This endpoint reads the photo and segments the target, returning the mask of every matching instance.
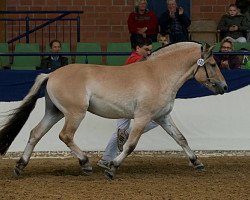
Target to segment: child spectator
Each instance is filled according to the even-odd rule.
[[[233,39],[233,41],[240,42],[246,42],[246,36],[248,28],[248,22],[246,16],[242,15],[235,4],[231,4],[229,7],[228,14],[222,16],[222,17],[217,27],[217,28],[220,32],[220,34],[221,38],[228,37],[234,38]]]

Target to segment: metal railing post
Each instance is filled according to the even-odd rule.
[[[88,56],[86,55],[84,63],[87,64],[88,64]]]
[[[70,40],[72,39],[71,34],[72,30],[71,29],[71,21],[73,21],[77,23],[76,31],[77,37],[77,42],[80,42],[80,15],[78,15],[85,12],[81,11],[1,11],[0,9],[0,14],[26,14],[26,16],[27,17],[14,19],[10,18],[0,18],[0,21],[5,21],[5,40],[8,44],[13,43],[18,40],[20,41],[21,37],[26,39],[26,43],[29,43],[31,38],[30,34],[44,28],[44,27],[49,26],[49,39],[50,37],[50,26],[53,22],[60,21],[69,20],[70,22]],[[39,18],[29,17],[29,14],[56,14],[54,13],[60,14],[60,15],[54,18]],[[14,36],[14,31],[13,27],[15,21],[18,21],[19,25],[19,35],[15,37]],[[12,39],[8,40],[7,36],[9,35],[6,30],[8,29],[7,26],[8,26],[7,21],[13,22],[9,25],[12,27],[11,33]],[[45,22],[37,26],[35,23],[35,28],[32,28],[32,24],[30,23],[33,21],[42,21],[46,21]],[[21,20],[25,22],[25,29],[24,33],[21,33],[20,24]],[[76,17],[72,18],[63,18],[68,15],[70,14],[78,14]],[[64,35],[64,31],[63,29],[63,33]],[[36,38],[36,34],[35,32],[35,36]],[[64,38],[63,36],[63,40],[64,42]],[[56,27],[57,29],[57,24]],[[64,25],[63,28],[64,30]],[[56,33],[57,35],[57,30]]]
[[[30,19],[28,15],[27,15],[25,19],[26,23],[26,43],[29,43],[29,23]]]
[[[78,14],[77,19],[77,42],[80,42],[80,17]]]

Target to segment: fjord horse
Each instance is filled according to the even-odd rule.
[[[14,172],[18,177],[29,161],[32,153],[35,146],[38,142],[51,128],[56,123],[64,117],[65,121],[64,126],[59,135],[59,137],[69,148],[78,159],[84,173],[87,174],[92,174],[92,167],[86,154],[78,147],[74,141],[74,135],[80,123],[83,119],[87,111],[102,117],[116,119],[123,118],[134,119],[134,123],[128,139],[123,148],[121,154],[114,159],[110,164],[110,169],[105,171],[107,178],[112,179],[116,170],[124,160],[135,148],[146,124],[152,120],[159,124],[183,149],[196,169],[201,170],[205,169],[203,165],[188,145],[186,139],[178,129],[171,118],[170,113],[173,107],[176,94],[180,87],[188,80],[194,77],[198,81],[216,94],[223,94],[227,89],[227,85],[212,55],[211,48],[207,50],[200,44],[195,42],[181,42],[164,47],[151,54],[148,60],[120,67],[105,66],[101,66],[90,64],[72,64],[61,68],[48,74],[42,74],[38,75],[33,86],[18,108],[14,110],[12,114],[0,130],[0,154],[4,155],[15,138],[27,120],[37,101],[42,85],[46,84],[45,103],[46,108],[44,117],[36,127],[31,131],[29,140],[23,154],[17,163]]]

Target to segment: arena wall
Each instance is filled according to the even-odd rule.
[[[195,150],[250,150],[250,126],[249,122],[250,108],[248,105],[250,97],[250,86],[222,95],[210,96],[200,98],[182,99],[176,99],[172,116],[176,124],[188,141],[191,148]],[[75,139],[76,143],[85,151],[103,151],[109,139],[116,128],[116,124],[115,120],[101,118],[92,114],[88,113],[77,131]],[[172,138],[165,133],[163,129],[158,127],[142,135],[136,150],[156,151],[182,150]],[[40,121],[44,113],[44,98],[39,99],[36,107],[26,124],[11,146],[9,152],[23,151],[29,137],[29,133],[34,126]],[[63,124],[63,120],[60,120],[42,139],[35,148],[35,151],[69,151],[66,145],[59,140],[58,136]],[[0,102],[0,110],[3,112],[18,106],[20,102],[12,102],[8,103]]]

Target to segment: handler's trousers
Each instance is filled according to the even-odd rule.
[[[118,119],[117,122],[117,128],[116,132],[113,133],[109,141],[107,147],[106,145],[105,151],[102,158],[104,160],[111,161],[117,156],[119,152],[117,144],[117,133],[118,129],[120,129],[129,130],[126,132],[130,133],[131,129],[130,127],[131,119]],[[158,125],[156,122],[152,121],[148,123],[143,132],[144,133],[158,126]]]

